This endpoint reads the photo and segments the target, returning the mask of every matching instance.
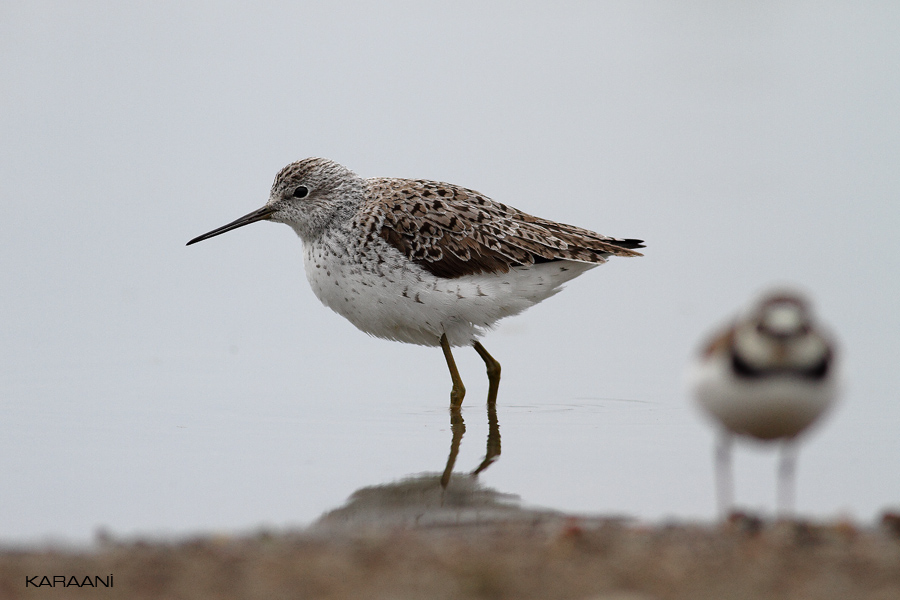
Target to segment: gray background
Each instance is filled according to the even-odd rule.
[[[371,339],[319,304],[304,281],[300,242],[288,227],[263,223],[185,249],[185,241],[262,205],[277,169],[307,155],[329,156],[363,175],[429,178],[459,183],[534,214],[615,235],[647,240],[644,259],[616,259],[572,282],[562,294],[503,324],[483,342],[504,366],[499,412],[504,454],[483,476],[484,483],[538,506],[648,518],[710,519],[714,512],[711,459],[713,431],[692,406],[684,385],[684,367],[703,336],[770,285],[788,283],[807,291],[841,340],[848,380],[843,403],[810,438],[800,455],[798,507],[805,516],[869,519],[900,502],[899,312],[900,7],[895,3],[659,2],[454,3],[452,8],[420,3],[146,3],[5,2],[0,5],[0,275],[0,540],[87,540],[99,526],[121,535],[232,531],[303,524],[339,504],[355,489],[442,468],[449,444],[449,379],[440,351]],[[463,348],[456,353],[468,390],[460,468],[473,468],[484,454],[486,377],[478,355]],[[742,447],[736,464],[738,504],[766,512],[774,507],[774,454]]]

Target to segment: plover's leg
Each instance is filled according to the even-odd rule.
[[[447,488],[458,453],[462,437],[465,432],[465,426],[459,405],[451,405],[450,411],[451,417],[451,426],[452,438],[450,450],[445,468],[440,481],[442,488]]]
[[[440,340],[440,344],[444,354],[451,376],[453,384],[450,397],[451,399],[451,407],[459,407],[463,400],[466,391],[460,376],[454,359],[451,350],[446,334],[442,334]]]
[[[500,435],[496,409],[496,402],[499,386],[501,367],[498,361],[493,358],[480,343],[476,341],[472,345],[485,362],[489,381],[489,388],[487,400],[487,408],[489,427],[486,454],[484,459],[472,473],[473,477],[477,475],[488,467],[499,457],[501,450]]]
[[[721,518],[727,519],[732,505],[733,485],[731,451],[732,443],[732,435],[728,432],[722,431],[717,441],[714,453],[715,457],[716,485],[718,509]]]
[[[795,492],[795,470],[798,447],[796,443],[792,440],[787,440],[782,443],[778,469],[778,483],[777,498],[778,512],[780,517],[785,518],[789,517],[793,513],[793,509]]]

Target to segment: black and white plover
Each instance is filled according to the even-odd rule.
[[[797,292],[777,291],[766,295],[745,314],[717,333],[705,344],[691,368],[691,385],[698,404],[714,421],[720,430],[715,453],[717,498],[720,512],[725,517],[731,509],[732,499],[731,445],[735,436],[780,443],[781,451],[778,473],[778,508],[782,515],[791,514],[793,507],[797,439],[833,405],[838,393],[838,371],[834,346],[830,338],[814,320],[807,302]]]

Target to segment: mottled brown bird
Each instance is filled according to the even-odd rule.
[[[588,230],[535,217],[464,187],[431,181],[384,178],[364,179],[336,162],[320,158],[308,158],[288,165],[277,174],[267,205],[233,222],[190,241],[189,245],[262,219],[289,224],[303,240],[306,273],[313,291],[323,303],[371,336],[442,348],[453,380],[451,402],[458,407],[466,392],[452,357],[451,346],[472,345],[486,363],[490,382],[489,402],[495,401],[501,367],[477,340],[500,319],[516,314],[558,292],[565,282],[606,261],[609,256],[640,256],[641,240],[606,237]]]

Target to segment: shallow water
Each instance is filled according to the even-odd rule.
[[[448,406],[449,384],[439,351],[405,347],[367,339],[351,331],[360,343],[346,352],[342,364],[368,363],[368,372],[336,381],[326,364],[289,371],[294,357],[194,361],[189,369],[176,360],[106,368],[99,364],[74,367],[43,389],[22,384],[16,403],[5,403],[3,453],[10,482],[4,503],[10,510],[3,524],[4,540],[32,540],[50,537],[75,541],[89,539],[98,528],[120,535],[229,531],[301,525],[342,504],[354,490],[444,468],[452,438]],[[552,376],[530,375],[509,359],[497,405],[502,454],[479,478],[501,492],[519,495],[526,505],[644,518],[710,518],[713,514],[710,432],[680,394],[654,400],[552,395]],[[799,510],[831,516],[849,505],[855,515],[866,519],[882,505],[842,486],[832,486],[822,462],[833,452],[835,419],[817,433],[800,457]],[[487,380],[477,362],[459,356],[469,388],[463,411],[466,426],[454,478],[474,469],[485,455],[488,426],[483,398]],[[774,506],[774,459],[748,451],[738,452],[738,498],[742,505],[771,510]],[[396,371],[400,384],[376,375]],[[593,377],[585,372],[580,383],[587,390]],[[568,376],[560,386],[570,388],[579,385]],[[500,355],[515,346],[495,343]],[[249,390],[258,376],[261,391]],[[327,388],[348,390],[330,396]]]

